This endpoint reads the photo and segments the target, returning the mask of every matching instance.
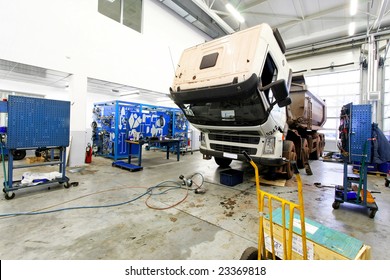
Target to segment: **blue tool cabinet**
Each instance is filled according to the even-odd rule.
[[[181,110],[177,108],[164,107],[153,105],[114,100],[105,102],[95,103],[93,108],[92,137],[93,147],[95,155],[104,156],[116,160],[126,158],[129,156],[128,146],[124,140],[136,140],[148,138],[163,138],[186,139],[188,130],[188,122]],[[138,145],[132,145],[131,155],[138,156]],[[187,144],[187,141],[182,142]]]
[[[1,151],[3,156],[5,150],[11,151],[8,154],[8,174],[6,174],[5,161],[3,161],[4,181],[4,191],[6,199],[12,199],[15,195],[14,191],[18,189],[49,184],[65,184],[65,187],[69,187],[69,180],[66,176],[65,172],[66,166],[66,147],[69,146],[70,124],[70,102],[56,100],[17,96],[9,96],[8,101],[1,101],[0,112],[7,114],[7,126],[2,128],[1,135]],[[37,184],[21,184],[21,180],[14,180],[13,175],[14,169],[26,168],[44,165],[58,165],[61,176],[49,181],[43,180]],[[28,164],[21,164],[15,165],[13,160],[12,151],[23,150],[36,150],[42,148],[55,149],[59,149],[59,159],[47,162]]]

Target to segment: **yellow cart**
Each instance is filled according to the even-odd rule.
[[[293,227],[300,227],[301,231],[301,237],[299,241],[301,245],[301,249],[302,259],[307,260],[307,249],[306,234],[304,212],[304,206],[302,186],[302,182],[296,163],[290,164],[293,166],[298,185],[298,204],[292,202],[281,198],[275,195],[266,192],[260,189],[260,185],[258,168],[249,155],[244,150],[243,154],[255,170],[256,188],[258,202],[259,222],[258,248],[250,247],[245,250],[241,257],[242,260],[267,259],[272,259],[274,260],[280,257],[285,260],[289,260],[293,259]],[[274,237],[273,212],[274,204],[281,204],[282,228],[282,244],[279,244]],[[265,219],[269,221],[269,226],[268,233],[267,235],[264,229],[264,225]],[[299,213],[299,217],[298,226],[294,218],[294,213],[297,209]],[[268,213],[265,212],[265,208],[267,205]],[[281,254],[277,254],[277,252],[283,251]]]

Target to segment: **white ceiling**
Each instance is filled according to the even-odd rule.
[[[69,86],[69,80],[70,74],[63,72],[44,68],[15,62],[2,59],[0,59],[0,79],[29,83],[39,84],[40,85],[59,88],[65,88]]]
[[[213,38],[221,37],[227,34],[266,22],[274,28],[278,28],[287,46],[287,54],[303,50],[325,42],[332,44],[340,40],[360,40],[370,34],[390,35],[390,0],[358,0],[358,12],[353,18],[349,14],[349,8],[350,0],[203,0],[155,0],[164,6],[172,10],[188,22],[192,24]],[[0,79],[5,79],[61,88],[66,88],[69,84],[71,74],[0,59]],[[117,99],[131,95],[132,100],[142,99],[142,103],[171,102],[166,94],[96,79],[88,78],[88,91],[91,92],[111,95]],[[241,24],[228,13],[225,6],[228,2],[237,8],[245,18],[245,22]],[[356,35],[348,37],[348,26],[351,21],[356,22],[357,30]]]
[[[278,28],[287,47],[287,52],[296,49],[326,41],[331,41],[348,38],[353,41],[353,37],[381,32],[390,32],[390,7],[389,0],[358,0],[358,13],[354,16],[350,17],[350,0],[224,0],[157,0],[182,16],[186,20],[214,38],[263,23],[267,23],[274,28]],[[231,3],[241,14],[245,19],[245,23],[239,23],[225,8],[226,3]],[[356,23],[356,31],[355,36],[348,36],[348,28],[351,21]]]

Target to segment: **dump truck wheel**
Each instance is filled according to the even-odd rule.
[[[301,158],[297,160],[297,164],[298,168],[303,168],[305,167],[305,163],[308,161],[309,157],[309,148],[307,139],[303,139],[303,147],[301,149]]]
[[[214,157],[215,162],[221,167],[229,167],[230,163],[231,165],[232,159],[224,158],[222,158]]]
[[[321,157],[323,149],[321,146],[322,146],[321,142],[321,138],[322,137],[318,136],[316,138],[316,150],[310,154],[310,159],[314,160],[318,160]]]
[[[291,161],[296,161],[297,157],[297,156],[294,143],[292,141],[286,140],[283,144],[283,157],[287,159],[289,161],[285,164],[284,169],[285,173],[286,171],[286,179],[290,179],[293,177],[294,173],[293,165],[292,165]]]

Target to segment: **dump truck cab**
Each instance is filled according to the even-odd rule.
[[[216,163],[222,166],[228,166],[232,160],[246,160],[242,155],[243,150],[247,152],[255,162],[265,165],[278,167],[286,165],[285,158],[294,160],[294,155],[286,152],[294,152],[294,148],[283,139],[287,134],[286,111],[285,107],[291,103],[288,92],[290,87],[292,72],[284,56],[285,46],[277,30],[272,30],[268,24],[262,24],[257,26],[222,37],[184,50],[175,73],[175,77],[170,92],[173,100],[182,110],[191,124],[202,132],[200,151],[205,159],[215,158]],[[291,167],[287,166],[288,177],[292,177]]]

